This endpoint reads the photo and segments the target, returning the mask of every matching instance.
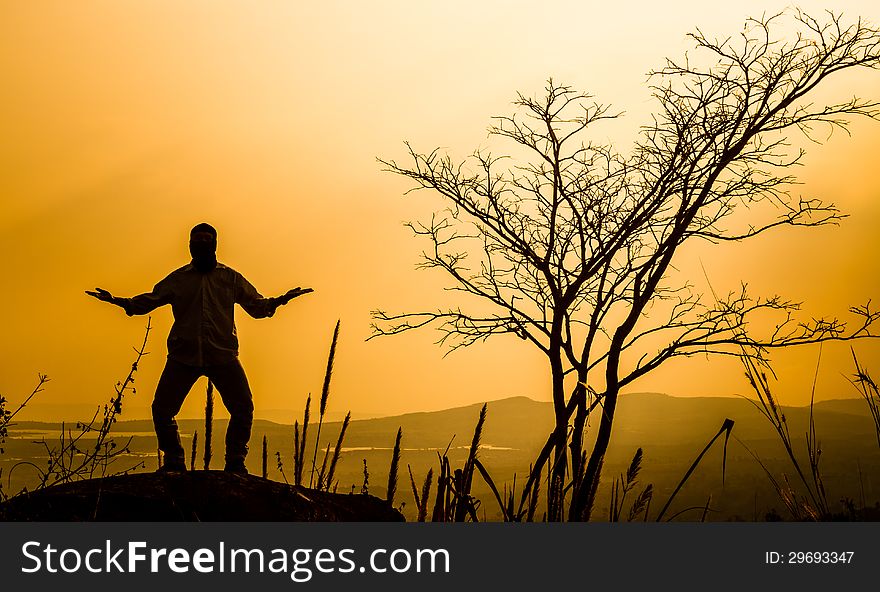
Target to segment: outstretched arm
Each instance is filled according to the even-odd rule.
[[[107,302],[114,305],[119,306],[124,308],[124,302],[126,299],[113,296],[110,292],[101,288],[96,288],[95,291],[85,291],[86,294],[95,298],[103,302]]]
[[[123,308],[128,316],[146,314],[158,307],[171,302],[171,292],[167,282],[163,280],[156,285],[152,292],[139,295],[132,298],[125,298],[113,296],[109,291],[97,287],[94,291],[86,291],[85,293],[103,302],[107,302]]]
[[[313,291],[311,288],[302,288],[298,287],[290,290],[281,296],[268,298],[262,296],[243,276],[239,276],[236,288],[235,301],[242,306],[247,313],[254,318],[259,318],[272,317],[278,307],[286,304],[294,298]]]
[[[290,290],[283,295],[275,299],[278,306],[286,305],[289,301],[297,297],[314,291],[312,288],[305,288],[297,287]]]

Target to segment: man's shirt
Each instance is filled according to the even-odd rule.
[[[145,314],[165,304],[171,304],[174,320],[168,339],[168,357],[185,364],[196,366],[204,366],[232,362],[238,355],[238,341],[234,320],[234,304],[239,303],[252,318],[272,317],[277,307],[275,298],[265,298],[238,272],[220,263],[210,272],[200,272],[191,263],[174,271],[154,286],[152,292],[121,300],[124,310],[128,315]]]

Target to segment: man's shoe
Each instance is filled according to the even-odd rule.
[[[156,472],[160,473],[181,472],[186,472],[187,470],[185,463],[183,461],[175,462],[165,462]]]
[[[239,461],[227,461],[224,470],[226,472],[241,475],[247,475],[249,474],[243,460]]]

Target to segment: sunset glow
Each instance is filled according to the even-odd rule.
[[[0,241],[5,280],[1,291],[0,392],[13,402],[27,396],[41,371],[53,380],[29,410],[30,419],[70,419],[104,402],[127,371],[146,322],[83,295],[98,286],[124,297],[141,293],[188,260],[187,240],[190,227],[205,220],[218,229],[218,259],[242,273],[264,296],[277,296],[298,285],[315,289],[265,321],[237,315],[242,359],[254,392],[256,415],[292,423],[308,393],[320,391],[334,323],[342,319],[329,417],[340,418],[349,408],[356,418],[452,407],[513,396],[550,400],[541,356],[515,338],[493,340],[445,356],[431,331],[368,341],[371,310],[431,309],[450,302],[442,276],[413,268],[423,247],[401,223],[427,215],[444,205],[427,191],[402,196],[412,185],[384,171],[375,158],[403,159],[406,140],[423,152],[439,146],[462,158],[485,143],[491,117],[510,113],[516,92],[538,95],[549,77],[591,94],[626,115],[597,129],[598,141],[613,142],[624,154],[653,108],[645,74],[690,48],[686,34],[696,28],[722,36],[738,33],[745,18],[783,9],[787,3],[746,1],[720,6],[697,1],[633,5],[554,1],[538,7],[534,2],[281,2],[105,2],[7,2],[0,10],[0,67],[5,91],[0,98]],[[747,281],[752,291],[803,301],[808,316],[846,315],[847,307],[880,298],[880,178],[877,174],[880,122],[854,120],[850,137],[837,131],[823,146],[797,140],[809,150],[795,191],[833,201],[849,216],[836,228],[788,229],[745,246],[710,246],[682,257],[678,270],[705,289],[705,271],[716,290],[728,291]],[[692,358],[670,364],[628,389],[684,396],[745,394],[748,386],[736,361]],[[172,312],[166,307],[153,313],[150,347],[137,378],[138,394],[127,401],[126,418],[145,418],[162,365]],[[788,404],[808,404],[818,346],[778,354],[782,398]],[[824,346],[817,399],[858,396],[843,376],[852,372],[849,344]],[[842,76],[815,99],[880,98],[880,72]],[[844,1],[832,6],[850,17],[880,22],[876,2]],[[864,365],[878,368],[880,347],[862,342],[854,344]],[[189,398],[181,415],[197,418],[205,402],[201,394]],[[802,9],[820,13],[823,3],[801,2]]]

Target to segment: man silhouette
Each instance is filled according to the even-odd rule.
[[[234,320],[234,304],[238,303],[253,318],[272,317],[278,307],[286,304],[295,297],[311,292],[311,288],[295,288],[278,297],[266,299],[238,272],[216,260],[217,232],[210,224],[200,223],[191,230],[189,244],[192,262],[172,272],[155,286],[151,292],[128,298],[116,297],[101,288],[85,293],[102,301],[122,307],[129,316],[146,314],[160,306],[171,303],[174,320],[168,339],[168,357],[157,386],[152,408],[152,416],[160,450],[164,453],[163,471],[186,471],[184,453],[175,419],[189,391],[200,376],[207,376],[215,385],[230,416],[226,436],[225,471],[247,475],[245,463],[252,426],[254,405],[247,378],[238,358],[238,342]]]

